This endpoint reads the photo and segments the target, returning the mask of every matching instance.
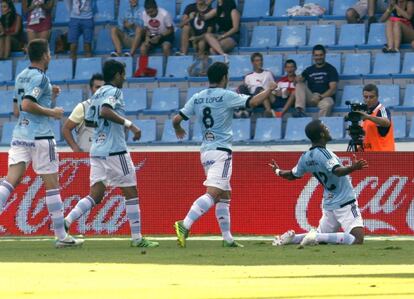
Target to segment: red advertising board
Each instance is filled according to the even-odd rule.
[[[288,229],[294,229],[299,232],[317,226],[321,213],[322,187],[310,176],[291,182],[275,176],[267,164],[273,157],[283,169],[290,169],[295,165],[301,153],[283,152],[234,152],[232,184],[233,189],[231,206],[232,218],[232,229],[235,234],[249,234],[262,235],[282,233]],[[195,152],[152,152],[148,153],[132,153],[137,173],[144,234],[173,234],[172,224],[185,216],[193,201],[205,192],[203,185],[204,175],[199,159],[199,154]],[[368,234],[414,234],[414,153],[358,153],[358,157],[363,157],[369,161],[369,169],[352,174],[352,182],[356,190],[366,229]],[[0,215],[0,235],[50,235],[50,221],[45,204],[45,192],[41,179],[29,168],[23,180],[9,199],[4,210]],[[73,232],[88,235],[117,234],[129,234],[129,226],[125,215],[123,199],[119,190],[109,188],[104,201],[73,224]],[[86,154],[61,153],[60,158],[60,175],[61,193],[65,208],[65,216],[79,199],[87,195],[89,191],[89,160]],[[211,211],[192,227],[192,234],[218,234],[219,230],[213,211]],[[0,153],[0,177],[5,176],[7,171],[7,153]],[[338,153],[346,165],[351,161],[352,153]]]

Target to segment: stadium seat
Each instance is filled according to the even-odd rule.
[[[137,127],[141,129],[141,136],[140,140],[136,141],[133,141],[133,136],[132,132],[129,132],[128,137],[128,142],[133,143],[148,143],[155,142],[156,140],[156,120],[152,119],[147,119],[149,120],[133,120],[133,122]]]
[[[299,73],[303,72],[304,69],[312,65],[312,58],[311,54],[288,54],[287,59],[292,59],[296,62],[297,66],[297,72]]]
[[[14,90],[0,90],[0,117],[8,117],[12,114],[13,110],[13,104],[14,94]]]
[[[340,32],[338,44],[340,46],[350,46],[361,45],[365,44],[365,24],[343,24],[340,28]]]
[[[244,0],[244,4],[242,16],[244,18],[257,18],[270,16],[270,0]]]
[[[392,118],[392,120],[394,128],[394,138],[405,138],[407,135],[406,130],[407,126],[407,120],[405,115],[393,115]]]
[[[336,28],[334,24],[329,24],[325,25],[312,25],[310,29],[310,33],[308,45],[310,46],[314,46],[320,44],[321,44],[325,46],[331,46],[336,44]]]
[[[114,0],[96,0],[97,10],[97,11],[94,16],[94,20],[99,23],[114,22],[115,20],[115,4]]]
[[[336,140],[341,139],[343,139],[344,135],[344,118],[342,117],[320,117],[319,119],[327,126],[330,132],[332,138]]]
[[[249,119],[233,119],[232,125],[233,135],[233,141],[236,142],[249,141],[251,138],[251,120]]]
[[[275,2],[273,16],[276,17],[280,17],[287,16],[287,9],[300,5],[300,0],[276,0]]]
[[[163,87],[159,88],[155,88],[153,91],[151,108],[145,112],[152,113],[160,113],[162,114],[166,113],[170,113],[179,109],[179,89],[175,87]]]
[[[281,76],[284,74],[283,59],[282,55],[278,54],[275,54],[271,55],[264,55],[263,60],[265,60],[263,64],[265,69],[270,70],[273,74],[275,76]]]
[[[193,57],[191,56],[169,56],[166,68],[165,77],[170,78],[185,78],[189,76],[188,73],[188,69],[191,65],[193,62]]]
[[[55,140],[56,142],[60,142],[62,140],[61,131],[61,125],[59,121],[57,120],[50,120],[50,124],[52,128],[54,134]]]
[[[89,80],[92,76],[93,74],[102,72],[102,58],[98,57],[95,57],[91,58],[78,58],[76,64],[76,70],[74,79],[77,80]]]
[[[292,26],[284,26],[282,27],[280,43],[279,46],[282,47],[295,47],[302,46],[306,45],[306,26],[302,25],[294,25]]]
[[[334,66],[338,73],[341,74],[342,69],[341,64],[341,59],[342,61],[341,54],[342,53],[327,53],[326,56],[326,61],[333,66]]]
[[[163,57],[161,56],[150,56],[148,65],[149,67],[157,70],[157,72],[156,77],[160,78],[163,77],[164,74],[163,69]]]
[[[107,60],[112,59],[119,61],[125,64],[126,68],[126,76],[127,78],[131,78],[133,74],[133,64],[132,57],[108,57]]]
[[[205,87],[190,87],[187,89],[186,100],[187,101],[195,94],[205,89]]]
[[[344,86],[342,97],[341,106],[346,106],[345,102],[348,101],[352,103],[355,102],[363,102],[363,98],[362,93],[363,95],[362,89],[363,91],[363,86],[361,85],[346,85],[348,86]]]
[[[400,53],[390,54],[391,53],[384,54],[386,53],[379,53],[377,54],[376,54],[374,63],[373,68],[373,74],[380,75],[396,74],[400,73]]]
[[[16,68],[15,73],[15,78],[26,68],[30,65],[30,61],[25,59],[26,60],[17,60]]]
[[[176,136],[175,131],[172,125],[172,121],[169,119],[164,122],[164,127],[163,129],[161,141],[171,143],[184,142],[189,140],[189,121],[185,121],[180,124],[187,133],[184,138],[183,140],[178,140]]]
[[[371,55],[370,53],[347,53],[346,55],[345,53],[343,75],[365,75],[370,73],[370,69]]]
[[[413,107],[414,109],[414,84],[410,84],[406,86],[404,99],[403,104],[404,107]]]
[[[305,0],[304,3],[305,4],[307,4],[312,3],[317,4],[326,10],[325,14],[329,14],[330,12],[330,0]]]
[[[55,17],[54,21],[55,25],[67,24],[69,22],[70,16],[69,12],[66,5],[65,1],[56,1]]]
[[[111,34],[110,30],[108,28],[104,29],[101,29],[96,36],[95,51],[95,52],[99,53],[108,54],[114,50],[114,46],[112,41]]]
[[[4,124],[3,122],[2,134],[0,143],[4,145],[8,145],[11,143],[13,131],[17,123],[18,122],[5,122]]]
[[[286,128],[285,136],[284,140],[295,141],[306,140],[307,138],[305,134],[305,129],[306,125],[313,119],[310,117],[305,117],[303,118],[288,118]]]
[[[386,44],[385,25],[384,23],[375,23],[370,25],[370,28],[368,38],[368,45],[381,46],[385,45]]]
[[[353,6],[357,1],[358,0],[334,0],[333,7],[332,15],[337,16],[345,16],[347,9]]]
[[[57,81],[64,81],[71,80],[73,75],[73,64],[72,59],[68,58],[64,58],[60,59],[52,59],[49,64],[48,71],[47,69],[47,74],[52,82]]]
[[[252,66],[250,60],[250,56],[246,55],[230,55],[229,58],[229,77],[232,78],[237,78],[242,77],[251,72],[252,72]]]
[[[409,133],[409,137],[408,135],[409,138],[414,138],[414,116],[411,120],[411,125]]]
[[[138,112],[143,111],[148,108],[147,107],[147,89],[143,88],[124,88],[123,90],[122,88],[123,94],[123,96],[125,104],[125,110],[127,115],[137,115]]]
[[[406,52],[404,56],[404,61],[402,71],[403,74],[414,74],[414,53],[410,52]]]
[[[399,86],[397,85],[387,85],[383,84],[385,85],[377,85],[379,92],[379,100],[385,107],[389,108],[395,106],[399,106],[400,90]]]
[[[256,121],[256,126],[255,130],[254,141],[262,142],[266,142],[270,141],[279,140],[281,139],[281,134],[282,122],[281,118],[258,118]]]
[[[277,27],[275,26],[255,26],[253,29],[251,42],[250,43],[250,47],[257,48],[267,48],[276,47],[277,45]]]
[[[56,102],[56,106],[61,107],[65,110],[64,111],[65,115],[69,115],[73,110],[78,103],[83,101],[82,89],[71,89],[69,90],[62,90],[59,96],[57,97]]]
[[[12,64],[12,60],[3,60],[5,61],[0,61],[0,83],[13,80],[12,79],[12,71],[13,67]]]

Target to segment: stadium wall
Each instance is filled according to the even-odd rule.
[[[317,226],[321,213],[320,209],[322,193],[322,188],[314,178],[308,176],[293,182],[289,182],[275,176],[266,164],[273,158],[285,169],[293,168],[301,152],[234,152],[234,158],[232,183],[233,191],[231,208],[232,212],[232,229],[234,233],[261,235],[282,233],[288,229],[294,229],[300,232]],[[184,217],[194,199],[206,191],[202,185],[204,176],[197,152],[141,152],[132,154],[137,173],[144,234],[173,234],[172,224],[176,220]],[[352,180],[355,187],[368,234],[414,234],[414,152],[399,152],[397,153],[357,153],[358,157],[368,159],[369,169],[352,174]],[[45,193],[40,177],[36,176],[30,166],[23,180],[9,200],[4,211],[0,215],[0,236],[50,235],[50,222],[45,204]],[[72,233],[79,233],[87,235],[129,235],[129,228],[124,210],[123,199],[119,191],[110,188],[103,202],[72,225]],[[66,215],[79,199],[88,194],[89,188],[89,160],[86,154],[76,153],[60,153],[60,180]],[[192,234],[220,234],[214,215],[214,210],[210,212],[193,226]],[[0,153],[0,178],[7,173],[7,153]],[[343,152],[339,153],[345,164],[351,162],[352,154]]]

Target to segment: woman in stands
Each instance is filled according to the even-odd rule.
[[[21,16],[16,13],[16,10],[12,0],[2,0],[1,3],[0,31],[0,59],[8,59],[10,55],[11,51],[21,51],[23,46],[21,40],[22,42],[22,20]]]
[[[50,31],[52,26],[52,10],[55,4],[55,0],[22,0],[22,4],[23,12],[27,17],[27,30],[28,42],[34,39],[39,38],[48,40],[50,35]]]
[[[409,43],[413,42],[414,38],[413,20],[414,12],[414,1],[410,0],[391,0],[388,8],[385,12],[381,18],[381,22],[386,22],[386,31],[387,45],[383,49],[383,53],[399,53],[401,43]]]
[[[206,42],[210,45],[212,54],[217,54],[224,55],[225,61],[226,63],[228,60],[227,53],[231,51],[239,43],[240,35],[239,28],[240,30],[240,14],[237,9],[236,4],[234,0],[218,0],[217,7],[214,11],[213,9],[216,19],[217,28],[218,34],[208,33],[205,34],[205,38]]]

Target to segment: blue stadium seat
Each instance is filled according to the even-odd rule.
[[[170,113],[179,109],[179,89],[175,87],[163,87],[159,88],[155,88],[153,91],[151,108],[145,112],[152,113],[160,113],[162,114],[166,113]]]
[[[280,47],[293,47],[302,46],[306,45],[306,26],[302,25],[294,25],[292,26],[284,26],[282,27],[280,43],[279,44]]]
[[[62,140],[61,131],[61,125],[59,121],[57,120],[50,120],[50,124],[52,128],[54,134],[55,140],[56,142],[60,142]]]
[[[124,98],[126,114],[129,115],[137,115],[138,112],[143,111],[148,108],[147,107],[147,89],[143,88],[124,88],[123,90],[122,88],[123,94],[123,98]]]
[[[189,140],[189,121],[185,121],[180,124],[187,133],[184,138],[183,140],[178,140],[175,134],[175,131],[172,125],[172,121],[169,119],[164,122],[164,127],[163,129],[161,141],[164,142],[173,143],[184,142]]]
[[[326,56],[326,61],[330,64],[335,67],[338,73],[341,74],[342,69],[341,64],[342,59],[341,57],[341,53],[327,53]]]
[[[332,14],[336,16],[345,16],[347,9],[353,6],[357,1],[358,0],[334,0],[333,6],[333,10]]]
[[[114,46],[112,42],[111,34],[110,30],[108,28],[104,29],[101,29],[96,36],[95,51],[96,52],[100,53],[107,54],[114,50]]]
[[[404,99],[403,104],[404,107],[410,107],[414,108],[414,84],[410,84],[406,86]]]
[[[74,79],[77,80],[89,80],[92,76],[93,74],[102,72],[102,58],[98,57],[95,57],[91,58],[79,58],[77,59],[75,76]]]
[[[319,44],[321,44],[325,46],[331,46],[336,44],[336,28],[334,24],[329,24],[325,25],[312,25],[310,29],[309,43],[308,44],[309,46],[313,46]]]
[[[368,43],[366,44],[370,45],[383,46],[385,43],[386,45],[385,25],[384,23],[373,23],[375,24],[371,24],[368,37]]]
[[[194,0],[182,0],[181,2],[180,11],[179,15],[182,16],[184,14],[185,8],[189,5],[194,3]]]
[[[189,87],[187,90],[186,101],[187,101],[195,94],[205,89],[205,87]]]
[[[363,86],[361,85],[348,85],[344,86],[341,103],[341,106],[346,106],[345,102],[348,101],[352,103],[353,102],[363,102]]]
[[[95,22],[101,23],[102,21],[103,23],[110,22],[114,22],[115,18],[115,4],[114,0],[96,0],[97,10],[97,12],[94,17]]]
[[[152,119],[147,119],[149,120],[133,120],[133,122],[137,127],[141,129],[141,136],[140,140],[136,141],[133,141],[133,134],[129,131],[128,138],[128,142],[133,143],[148,143],[155,142],[156,140],[156,120]]]
[[[409,132],[409,136],[410,138],[414,138],[414,116],[411,120],[411,127]]]
[[[150,56],[148,65],[149,67],[157,70],[157,72],[156,77],[160,78],[163,77],[164,73],[163,72],[163,57],[161,56]]]
[[[402,71],[403,74],[414,74],[414,53],[410,52],[406,53],[405,53],[404,57],[404,61]]]
[[[275,76],[280,76],[284,74],[283,59],[282,55],[278,54],[274,54],[272,55],[264,55],[263,59],[264,61],[264,68],[270,70],[273,74]]]
[[[400,92],[400,90],[399,85],[392,84],[394,85],[383,84],[385,85],[377,85],[379,92],[379,100],[385,107],[389,108],[395,106],[399,106]]]
[[[325,14],[329,14],[330,12],[330,0],[305,0],[304,4],[308,4],[311,3],[317,4],[326,10]]]
[[[55,17],[54,22],[54,23],[61,24],[66,24],[69,22],[70,16],[69,12],[66,5],[65,1],[56,1]]]
[[[249,119],[233,119],[232,125],[233,135],[233,141],[236,142],[249,141],[251,138],[251,120]]]
[[[370,69],[371,55],[370,53],[347,53],[346,55],[345,53],[344,64],[343,75],[365,75],[370,73]]]
[[[18,122],[5,122],[4,124],[3,122],[2,134],[0,143],[4,145],[8,145],[11,143],[13,131],[17,123]]]
[[[297,72],[300,73],[306,68],[312,65],[312,58],[311,54],[288,54],[287,59],[292,59],[296,62],[297,66]]]
[[[0,90],[0,117],[8,117],[12,114],[13,110],[13,106],[14,90]]]
[[[276,47],[277,45],[277,27],[275,26],[255,26],[253,29],[251,42],[250,43],[250,47],[259,48],[267,48]]]
[[[12,60],[3,60],[5,61],[0,61],[0,82],[11,81],[12,79]]]
[[[16,12],[22,16],[23,14],[22,3],[20,2],[14,2],[14,4]],[[1,16],[1,12],[0,14]]]
[[[47,74],[52,82],[57,81],[64,81],[71,80],[73,75],[73,64],[72,59],[68,58],[63,58],[61,59],[52,59],[49,65],[47,72]]]
[[[166,68],[165,77],[170,78],[185,78],[189,76],[188,73],[188,69],[191,65],[193,61],[193,57],[191,56],[169,56]]]
[[[258,118],[256,121],[256,126],[255,130],[254,141],[263,142],[273,141],[276,140],[280,140],[281,138],[282,121],[281,118]]]
[[[350,46],[361,45],[365,44],[365,24],[345,24],[340,26],[340,32],[338,44],[340,46]]]
[[[237,78],[242,77],[251,72],[252,72],[252,66],[250,60],[250,56],[246,55],[230,55],[229,58],[229,77],[232,78]]]
[[[394,128],[394,138],[405,138],[407,135],[407,131],[406,133],[407,127],[407,120],[405,115],[393,115],[392,118],[392,120]]]
[[[57,97],[56,102],[56,106],[61,107],[65,110],[64,111],[65,115],[69,115],[73,110],[78,103],[83,101],[82,89],[71,89],[69,90],[62,90],[59,96]]]
[[[377,54],[376,54],[374,63],[373,68],[373,74],[379,75],[398,74],[400,73],[400,53],[390,54],[391,53],[384,54],[386,53],[379,53]]]
[[[276,0],[275,2],[273,16],[278,17],[287,16],[287,9],[291,8],[300,4],[300,0]]]
[[[133,74],[133,62],[132,57],[108,57],[107,60],[112,59],[119,61],[125,64],[126,68],[126,76],[127,78],[131,78]]]
[[[336,140],[345,138],[344,137],[344,118],[342,117],[320,117],[319,119],[327,126],[330,132],[332,138]]]
[[[313,119],[310,117],[306,117],[302,118],[288,118],[287,122],[285,135],[284,139],[287,140],[293,141],[306,140],[307,138],[305,134],[305,129],[306,125]]]
[[[24,69],[30,65],[30,61],[25,59],[26,60],[18,60],[16,65],[15,76],[16,78],[17,76],[17,75],[21,73]]]
[[[265,17],[270,15],[270,1],[268,0],[245,0],[244,2],[244,6],[243,10],[242,17],[247,18],[256,18]]]

